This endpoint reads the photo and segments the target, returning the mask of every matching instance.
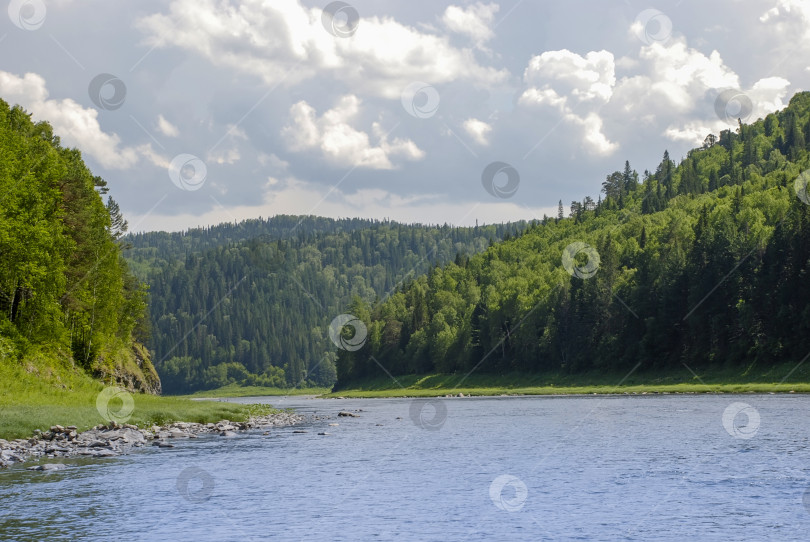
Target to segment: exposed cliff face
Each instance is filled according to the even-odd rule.
[[[142,377],[140,381],[140,388],[136,388],[148,393],[159,395],[162,391],[162,386],[157,372],[151,360],[151,355],[147,348],[139,343],[133,343],[132,350],[135,356],[136,362],[141,371]]]
[[[108,355],[101,356],[93,375],[102,381],[120,386],[130,391],[159,395],[162,391],[160,379],[152,363],[149,351],[140,343],[132,342],[128,347],[124,346]]]

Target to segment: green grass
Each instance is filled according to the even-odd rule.
[[[810,393],[810,363],[796,368],[796,363],[765,367],[750,366],[743,371],[736,369],[714,368],[700,372],[696,377],[685,368],[681,371],[666,373],[647,370],[634,372],[630,375],[614,373],[591,373],[580,375],[543,375],[514,373],[502,375],[491,375],[475,373],[465,378],[463,374],[406,375],[396,377],[397,383],[385,376],[353,383],[346,389],[324,395],[328,397],[432,397],[450,394],[479,395],[553,395],[576,394],[708,393]]]
[[[103,385],[69,366],[61,365],[50,356],[40,355],[26,358],[22,363],[6,359],[0,359],[0,439],[29,438],[35,429],[45,430],[54,425],[74,425],[83,431],[106,421],[96,407],[96,400]],[[174,397],[164,397],[133,393],[134,408],[128,422],[142,427],[178,421],[205,423],[227,419],[235,421],[244,421],[251,415],[267,414],[273,410],[268,407],[211,401],[197,401]],[[120,399],[113,398],[107,406],[114,414],[124,405]]]
[[[329,392],[330,388],[294,388],[286,389],[270,387],[254,386],[242,386],[238,384],[231,384],[220,388],[211,390],[199,391],[193,394],[181,397],[198,398],[214,398],[237,397],[281,396],[296,395],[321,395]]]

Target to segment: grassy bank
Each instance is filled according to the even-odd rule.
[[[239,397],[281,396],[298,395],[320,395],[329,393],[330,388],[292,388],[288,389],[280,388],[256,386],[242,386],[238,384],[231,384],[226,386],[212,390],[198,391],[193,394],[181,397],[188,398],[216,398]]]
[[[48,356],[31,356],[21,362],[0,359],[0,439],[29,438],[35,429],[45,430],[53,425],[76,425],[81,431],[106,421],[97,408],[96,400],[104,385],[70,367],[60,365]],[[164,397],[133,393],[134,408],[127,422],[141,426],[179,421],[207,423],[225,419],[243,421],[252,414],[266,414],[259,407],[210,401],[194,401],[182,398]],[[107,404],[112,413],[119,412],[123,404],[121,398],[114,398]]]
[[[453,394],[486,396],[491,395],[553,395],[578,394],[707,393],[810,393],[810,362],[797,367],[796,363],[767,367],[750,366],[743,372],[719,368],[701,371],[695,376],[687,369],[671,373],[648,371],[636,371],[630,375],[611,373],[592,373],[580,375],[531,375],[515,373],[500,375],[491,375],[475,373],[465,378],[463,374],[442,374],[397,376],[395,381],[388,377],[383,377],[354,382],[345,389],[324,395],[328,397],[394,397],[409,396],[432,397]]]

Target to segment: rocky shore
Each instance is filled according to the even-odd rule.
[[[281,412],[274,414],[250,418],[248,422],[234,422],[226,420],[206,424],[179,422],[142,429],[130,424],[119,424],[113,421],[106,425],[101,425],[80,433],[75,426],[53,426],[46,432],[36,431],[32,438],[9,441],[0,439],[0,468],[6,468],[13,464],[44,458],[83,457],[110,457],[128,453],[134,449],[150,445],[162,448],[172,448],[175,440],[195,438],[202,434],[214,434],[223,437],[236,436],[238,431],[295,425],[304,421],[304,416],[289,412]],[[29,470],[56,470],[65,466],[59,463],[31,466]]]

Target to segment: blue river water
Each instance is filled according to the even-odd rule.
[[[242,433],[236,437],[205,436],[194,440],[178,440],[172,449],[147,448],[118,458],[64,461],[70,468],[52,472],[32,472],[19,467],[0,472],[0,540],[347,540],[809,540],[810,531],[810,395],[695,395],[459,398],[422,400],[402,399],[328,400],[299,397],[238,399],[244,402],[267,402],[321,418],[303,426]],[[337,417],[339,411],[350,411],[357,417]]]

